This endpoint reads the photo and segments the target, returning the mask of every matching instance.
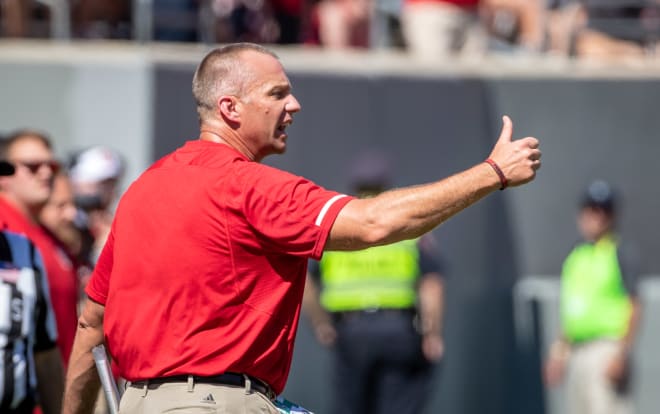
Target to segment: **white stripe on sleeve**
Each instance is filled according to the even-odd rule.
[[[322,223],[325,216],[332,205],[338,200],[347,196],[343,194],[340,194],[333,197],[325,203],[325,204],[321,210],[315,222],[315,225],[320,226]]]

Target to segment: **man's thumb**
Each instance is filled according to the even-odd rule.
[[[513,125],[511,120],[508,116],[504,115],[502,119],[503,119],[503,125],[501,133],[498,142],[511,142],[512,138],[513,130]]]

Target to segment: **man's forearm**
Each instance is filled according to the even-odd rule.
[[[374,245],[380,245],[421,236],[457,213],[498,189],[500,185],[498,177],[487,163],[482,163],[463,172],[434,183],[387,191],[373,198],[353,200],[343,208],[332,229],[331,237],[325,248],[331,250],[351,250],[365,248]],[[354,234],[354,237],[342,237],[348,234]]]
[[[92,348],[103,343],[103,307],[88,300],[79,321],[75,340],[66,377],[66,386],[62,414],[85,414],[92,413],[100,387],[100,380],[95,365],[92,352]]]
[[[67,374],[67,383],[62,414],[89,414],[93,412],[100,386],[100,381],[90,352],[91,365],[86,362],[84,368],[80,367],[76,369],[77,374]]]

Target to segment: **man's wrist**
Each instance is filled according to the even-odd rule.
[[[500,184],[500,190],[503,190],[508,187],[509,182],[504,173],[497,163],[493,160],[491,158],[487,158],[484,162],[490,166],[496,174],[498,177]]]

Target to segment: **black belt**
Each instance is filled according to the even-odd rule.
[[[332,315],[336,321],[340,321],[344,320],[369,317],[379,315],[409,315],[413,318],[418,311],[414,308],[371,308],[369,309],[355,310],[349,311],[333,312]]]
[[[268,398],[272,400],[277,396],[269,385],[262,381],[249,375],[228,372],[214,376],[200,376],[192,375],[193,381],[195,383],[217,384],[241,387],[245,387],[246,381],[246,375],[250,382],[250,390],[258,392],[264,395]],[[136,388],[142,388],[146,386],[153,385],[176,382],[187,382],[190,375],[176,375],[178,376],[162,377],[146,380],[130,382],[128,386]]]

